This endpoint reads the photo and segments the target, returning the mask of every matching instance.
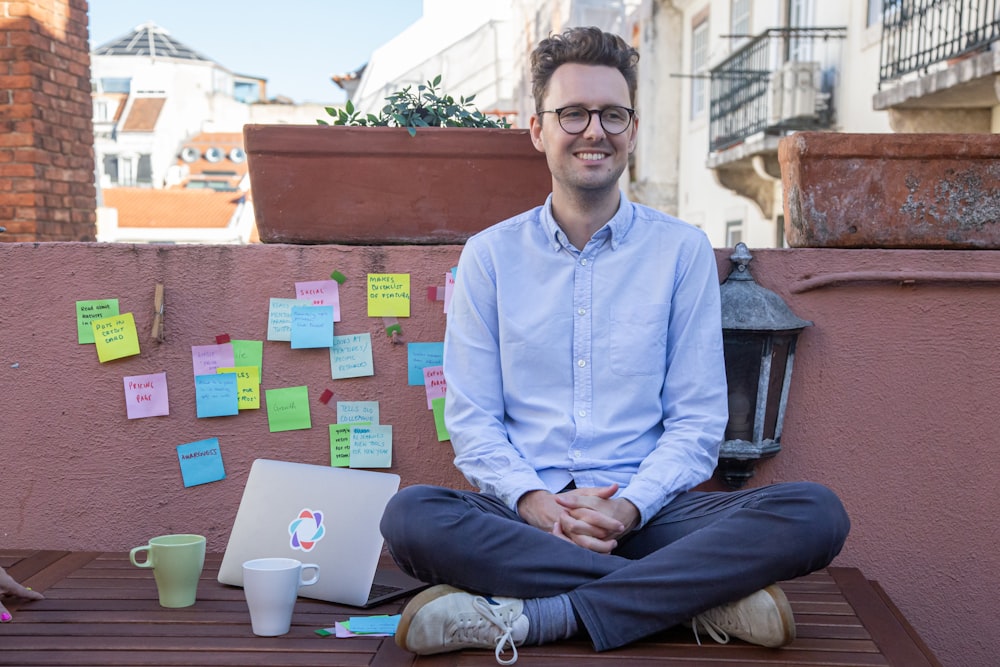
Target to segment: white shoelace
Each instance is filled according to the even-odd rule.
[[[691,618],[691,626],[695,636],[697,644],[701,646],[700,636],[698,630],[698,625],[701,624],[703,628],[709,636],[719,644],[727,644],[730,638],[727,632],[722,628],[710,620],[700,615]]]
[[[498,627],[502,632],[501,636],[495,638],[495,657],[498,663],[502,665],[512,665],[517,661],[518,657],[517,649],[512,636],[513,626],[512,610],[510,605],[502,605],[492,604],[481,596],[476,596],[473,602],[473,606],[488,624],[484,624],[477,621],[474,625],[469,625],[459,629],[460,640],[464,641],[466,637],[473,638],[480,641],[485,637],[487,642],[494,640],[492,634]],[[512,656],[508,661],[502,658],[506,644],[512,649]]]

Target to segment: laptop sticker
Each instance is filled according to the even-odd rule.
[[[319,540],[325,535],[325,529],[322,524],[323,513],[307,509],[302,509],[295,520],[289,524],[288,530],[291,537],[290,542],[291,548],[307,552],[311,551]]]

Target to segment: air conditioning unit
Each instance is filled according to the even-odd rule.
[[[794,119],[813,119],[817,117],[817,104],[822,82],[820,64],[813,61],[788,61],[772,74],[768,89],[769,106],[768,125],[776,125]]]

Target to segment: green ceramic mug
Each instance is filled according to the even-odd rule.
[[[142,568],[152,568],[158,591],[159,602],[162,607],[175,608],[191,606],[195,602],[198,584],[204,563],[206,547],[206,538],[200,535],[186,534],[176,534],[155,537],[149,540],[149,544],[131,549],[130,560],[133,565]],[[146,552],[145,561],[136,561],[136,555],[141,552]]]

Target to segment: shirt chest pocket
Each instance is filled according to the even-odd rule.
[[[617,305],[613,307],[611,313],[610,346],[610,364],[613,373],[624,376],[664,375],[666,368],[666,347],[669,316],[669,304],[655,303],[651,304]]]

